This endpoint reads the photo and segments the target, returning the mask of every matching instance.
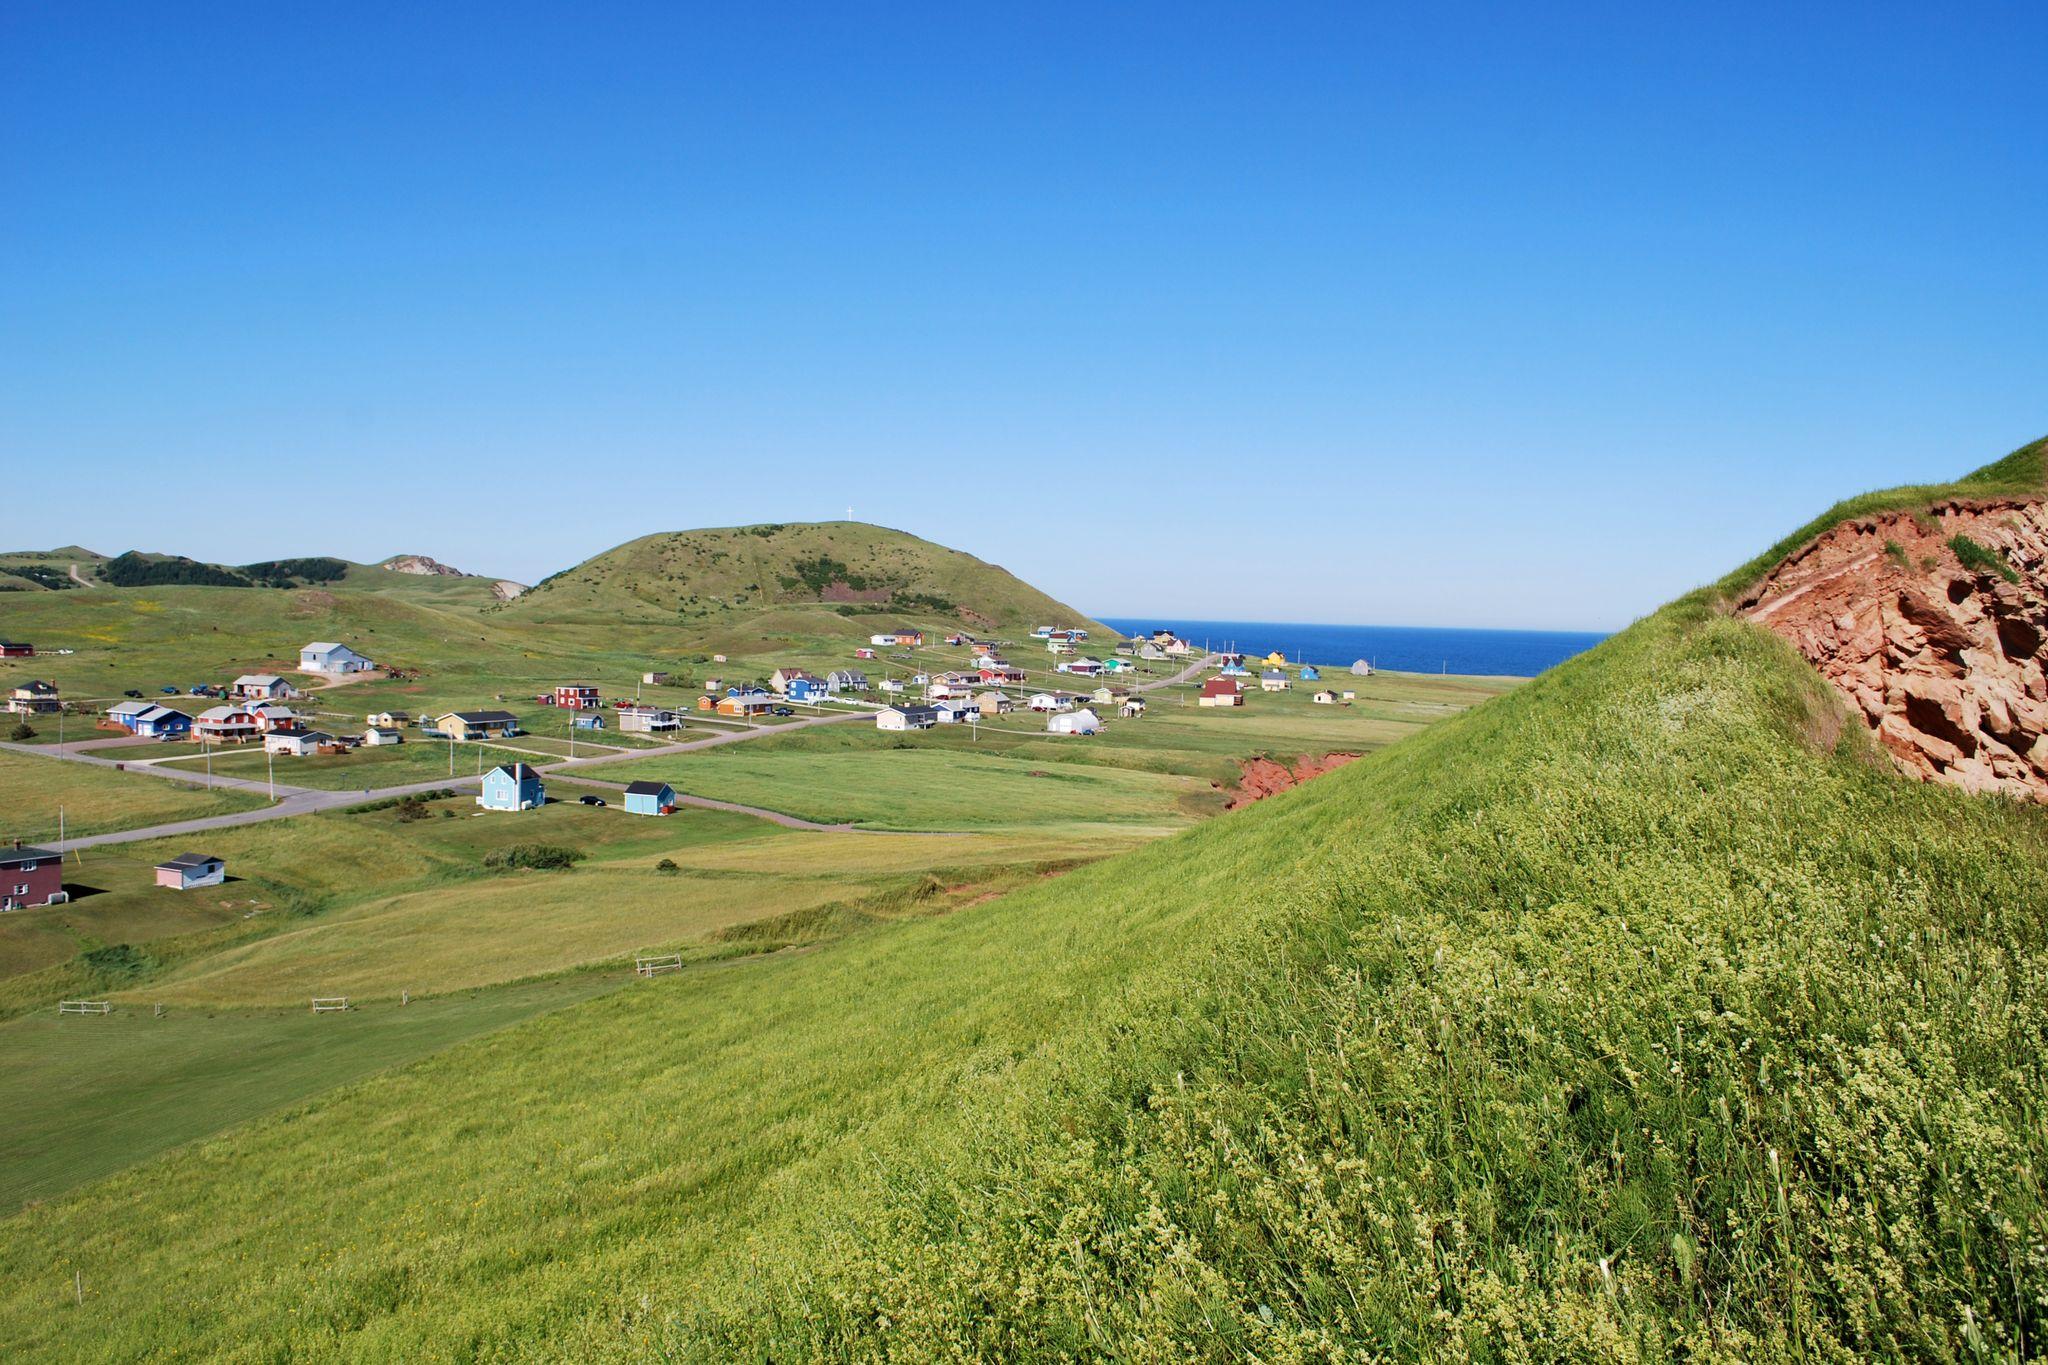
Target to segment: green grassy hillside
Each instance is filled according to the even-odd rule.
[[[1126,854],[942,917],[891,921],[824,947],[575,1003],[34,1207],[0,1225],[0,1338],[19,1358],[116,1359],[169,1351],[246,1358],[1173,1359],[2002,1358],[2036,1354],[2048,1330],[2048,1139],[2039,1104],[2048,1082],[2048,811],[1899,780],[1805,664],[1773,635],[1715,612],[1702,591],[1532,683],[1293,792]]]
[[[743,617],[766,617],[762,632],[799,636],[861,633],[897,622],[1021,633],[1041,624],[1084,626],[1103,640],[1115,633],[1027,585],[1001,568],[903,532],[850,521],[764,525],[657,534],[636,539],[545,580],[503,611],[532,619],[626,618],[669,621],[695,630],[712,630]]]

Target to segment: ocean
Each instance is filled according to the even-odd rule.
[[[1172,618],[1101,617],[1103,622],[1126,634],[1148,633],[1154,629],[1169,629],[1192,642],[1261,656],[1278,649],[1290,660],[1346,667],[1359,657],[1390,671],[1531,677],[1605,640],[1604,633],[1333,625],[1236,621],[1201,621]]]

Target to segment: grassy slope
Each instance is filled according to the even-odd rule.
[[[1741,595],[1787,556],[1810,540],[1844,521],[1876,514],[1917,509],[1948,498],[2038,497],[2048,490],[2048,436],[2017,449],[2001,459],[1950,483],[1908,486],[1866,493],[1842,500],[1713,585],[1715,595],[1730,598]]]
[[[1101,640],[1115,633],[1030,587],[1001,568],[903,532],[849,521],[755,528],[722,528],[652,535],[621,545],[541,583],[503,610],[505,615],[533,619],[638,619],[697,624],[739,610],[766,614],[760,629],[785,635],[852,634],[857,628],[823,605],[809,587],[783,584],[799,562],[826,556],[875,584],[956,603],[972,615],[880,602],[855,602],[862,620],[975,625],[1021,633],[1038,624],[1086,625]],[[881,627],[862,623],[860,633]]]
[[[0,1337],[47,1354],[94,1358],[174,1339],[194,1350],[640,1355],[659,1343],[705,1353],[1122,1351],[1131,1355],[1312,1354],[1321,1336],[1447,1356],[1521,1337],[1538,1354],[1697,1346],[1772,1355],[1791,1331],[1865,1352],[1956,1349],[1964,1303],[1988,1341],[2010,1333],[2048,1274],[2023,1249],[2042,1237],[2039,1032],[2048,1022],[2037,888],[2048,865],[2042,812],[1902,783],[1855,749],[1813,745],[1830,712],[1809,671],[1771,636],[1690,603],[1668,609],[1550,676],[1296,792],[1036,890],[674,990],[654,989],[562,1011],[328,1098],[313,1122],[265,1122],[15,1218],[0,1254]],[[60,1308],[74,1267],[97,1289],[83,1315]]]
[[[263,1122],[10,1220],[0,1241],[0,1339],[51,1357],[121,1357],[172,1340],[196,1353],[580,1355],[1037,1354],[1310,1357],[1347,1342],[1410,1355],[1958,1355],[2038,1344],[2047,1276],[2039,1114],[2048,981],[2041,970],[2044,812],[1901,782],[1871,758],[1806,666],[1766,632],[1713,615],[1702,598],[1676,604],[1538,682],[1291,794],[1020,895],[676,989],[649,989],[563,1011],[329,1097],[304,1121]],[[91,1285],[85,1312],[63,1307],[74,1267]]]
[[[262,797],[224,789],[209,790],[141,774],[121,773],[110,768],[0,751],[0,839],[20,838],[27,843],[56,840],[59,833],[59,807],[63,808],[65,834],[79,836],[257,808],[267,804]]]

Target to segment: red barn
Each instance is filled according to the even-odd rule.
[[[62,886],[62,860],[60,855],[44,849],[24,846],[16,839],[10,849],[0,849],[0,910],[9,911],[34,906],[56,904],[69,900]]]
[[[602,708],[602,700],[598,687],[575,684],[557,686],[554,691],[554,704],[559,707],[577,710]]]
[[[0,641],[0,658],[10,658],[33,657],[35,652],[32,644],[25,642],[16,642]]]

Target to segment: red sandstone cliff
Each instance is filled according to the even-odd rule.
[[[1738,611],[1786,638],[1846,697],[1901,768],[1913,776],[2048,801],[2048,564],[2048,505],[2037,499],[1956,500],[1916,513],[1883,514],[1842,523],[1788,558],[1738,604]],[[2011,580],[1992,563],[1966,565],[1949,542],[1959,534],[1991,551],[2013,572]]]

